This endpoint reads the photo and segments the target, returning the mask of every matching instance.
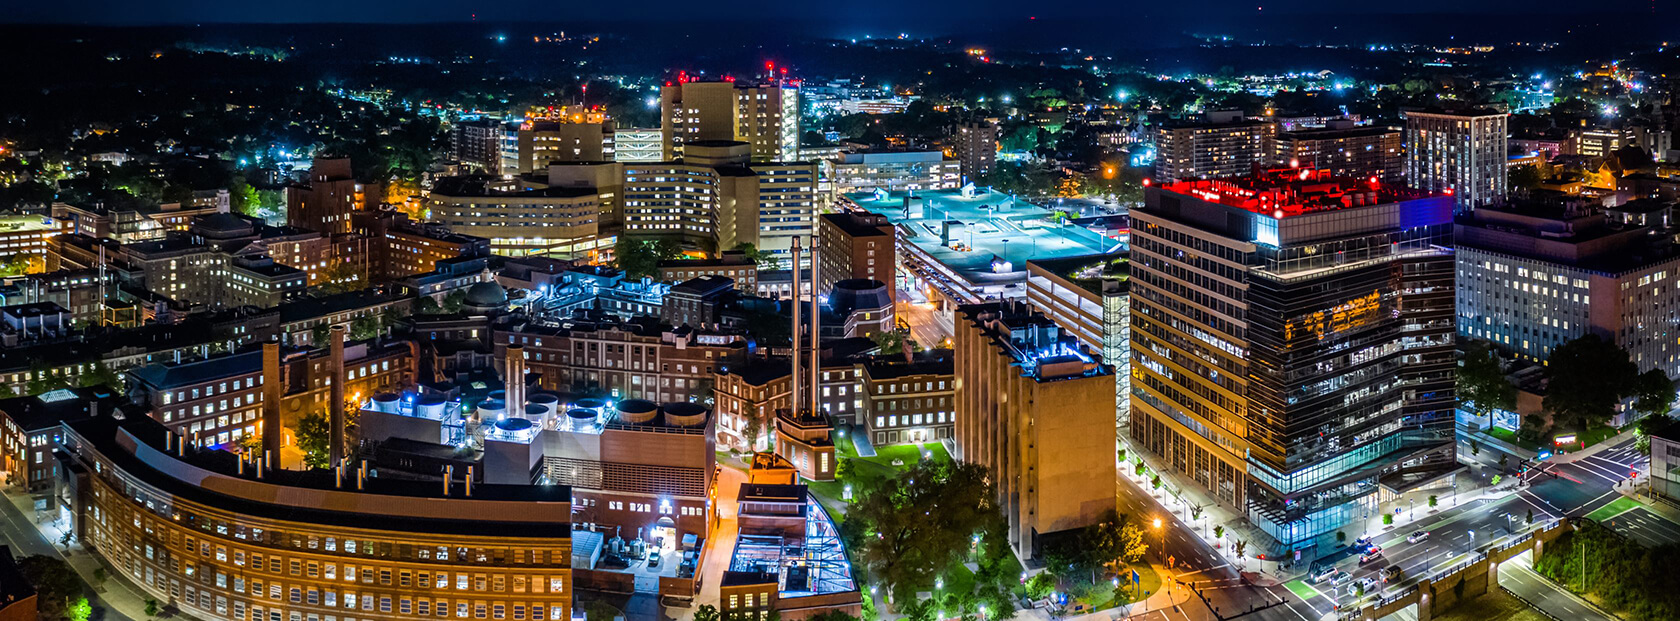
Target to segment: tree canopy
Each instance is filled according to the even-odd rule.
[[[1457,392],[1470,410],[1480,416],[1489,416],[1495,408],[1509,410],[1515,407],[1516,389],[1507,379],[1498,355],[1487,342],[1474,341],[1468,346],[1457,376]]]
[[[986,469],[978,465],[937,460],[923,460],[864,494],[848,513],[844,524],[872,578],[887,586],[899,601],[907,601],[909,595],[931,586],[934,580],[962,561],[977,535],[990,547],[1003,548],[1007,530]]]
[[[1624,398],[1640,396],[1642,392],[1650,392],[1649,399],[1660,399],[1656,376],[1642,376],[1627,352],[1615,344],[1596,335],[1589,334],[1560,345],[1553,350],[1547,361],[1546,374],[1548,381],[1543,406],[1553,414],[1556,424],[1583,430],[1592,425],[1605,423],[1615,415],[1617,406]],[[1670,401],[1674,395],[1671,383],[1666,393]]]

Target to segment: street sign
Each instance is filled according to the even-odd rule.
[[[1131,578],[1134,585],[1140,583],[1140,577],[1137,571],[1134,569],[1131,573]]]

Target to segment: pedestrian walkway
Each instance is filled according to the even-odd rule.
[[[1131,479],[1140,489],[1149,490],[1163,509],[1181,518],[1187,524],[1209,524],[1224,527],[1223,537],[1212,537],[1212,527],[1202,529],[1195,534],[1223,553],[1233,551],[1234,541],[1246,541],[1245,556],[1261,574],[1279,582],[1283,582],[1283,576],[1277,574],[1278,562],[1259,560],[1260,555],[1273,559],[1281,558],[1283,552],[1275,539],[1251,523],[1246,516],[1216,501],[1195,485],[1186,485],[1178,480],[1179,475],[1158,468],[1155,456],[1137,450],[1123,439],[1127,460],[1118,466],[1122,476]],[[1135,465],[1140,458],[1146,468],[1142,475],[1137,474]],[[1153,488],[1153,478],[1159,474],[1162,484],[1160,488]],[[1198,507],[1201,517],[1193,518]]]
[[[89,601],[92,606],[105,608],[105,619],[111,621],[144,620],[152,617],[146,613],[147,597],[131,584],[118,572],[100,561],[78,541],[72,541],[68,546],[62,545],[67,521],[46,515],[39,515],[35,509],[33,495],[7,492],[4,510],[13,518],[30,525],[37,535],[49,543],[54,554],[66,562],[96,596]],[[8,533],[8,536],[23,536],[19,534]]]

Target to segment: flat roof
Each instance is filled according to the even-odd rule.
[[[1161,190],[1277,218],[1344,209],[1368,207],[1427,197],[1429,194],[1399,183],[1382,182],[1375,177],[1363,179],[1334,175],[1330,170],[1306,168],[1280,168],[1239,177],[1177,181],[1160,185]]]
[[[856,192],[844,196],[862,209],[885,216],[904,232],[909,241],[932,258],[977,284],[1003,280],[1000,276],[1024,271],[1027,260],[1066,257],[1110,252],[1121,246],[1119,242],[1079,226],[1052,222],[1054,211],[993,190],[958,190],[915,191],[913,197],[907,192]],[[950,241],[956,248],[942,244],[941,239],[948,225],[950,229]],[[1008,266],[994,266],[994,258],[1008,262]],[[905,209],[906,197],[911,197],[911,208]]]

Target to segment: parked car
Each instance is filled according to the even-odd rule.
[[[1379,547],[1373,547],[1371,550],[1361,556],[1359,563],[1362,565],[1378,560],[1382,558],[1382,549]]]
[[[656,551],[651,551],[648,555],[647,567],[651,568],[658,567],[660,562],[660,552]]]
[[[1409,543],[1415,543],[1427,539],[1430,534],[1428,531],[1415,531],[1409,535],[1407,539]]]

